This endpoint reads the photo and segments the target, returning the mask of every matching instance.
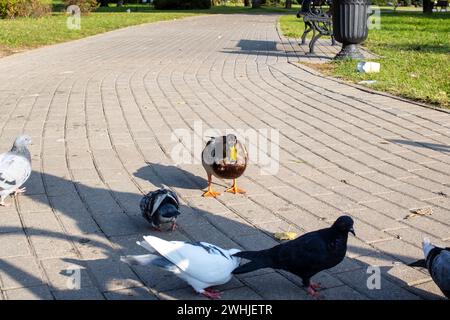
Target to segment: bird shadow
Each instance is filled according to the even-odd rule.
[[[120,261],[120,255],[146,253],[135,243],[145,235],[153,235],[168,240],[205,241],[227,249],[262,250],[280,243],[272,237],[272,230],[253,226],[235,212],[220,212],[214,209],[215,199],[189,198],[182,200],[181,213],[178,220],[179,230],[167,233],[154,231],[140,214],[138,203],[143,194],[109,189],[91,181],[73,181],[45,173],[33,172],[32,178],[26,184],[29,193],[19,197],[14,207],[1,217],[13,217],[18,221],[15,226],[0,225],[0,238],[6,249],[0,250],[1,291],[9,298],[14,298],[13,292],[25,287],[35,299],[196,299],[200,298],[186,283],[170,273],[155,267],[129,266]],[[249,274],[236,276],[228,283],[217,288],[224,292],[223,298],[232,299],[246,297],[250,299],[302,299],[308,296],[298,280],[288,290],[283,285],[296,277],[282,272],[265,269]],[[28,246],[28,240],[43,269],[40,276],[24,263],[36,263],[30,252],[19,252],[22,246]],[[338,287],[348,283],[341,280],[346,269],[333,273],[332,269],[316,276],[338,278]],[[74,283],[73,276],[77,265],[81,272],[81,286],[77,289],[69,289],[66,283]],[[378,253],[374,250],[349,246],[349,251],[355,251],[360,256],[370,256]],[[361,261],[356,257],[347,259],[342,263],[355,263],[362,271]],[[431,293],[414,290],[420,295],[429,298]],[[382,298],[386,292],[382,288],[379,295],[373,298]],[[355,281],[350,279],[347,286],[355,287]],[[365,283],[367,277],[362,277],[356,283]],[[208,204],[202,208],[194,203]],[[151,181],[152,175],[142,174]],[[354,289],[359,292],[364,291],[362,287]],[[160,164],[157,168],[169,168]],[[166,178],[162,182],[169,186]],[[274,272],[278,273],[278,277],[273,277]],[[330,291],[334,286],[328,285]],[[42,269],[36,265],[36,270]],[[389,272],[386,266],[385,273]]]
[[[161,188],[164,184],[170,187],[180,188],[185,189],[192,189],[207,188],[207,180],[203,178],[181,168],[177,166],[171,165],[166,165],[158,163],[152,163],[148,162],[147,165],[139,169],[132,174],[137,177],[148,181],[159,188]],[[160,177],[165,177],[164,182],[162,181]]]

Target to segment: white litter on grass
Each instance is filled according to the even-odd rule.
[[[380,72],[380,63],[374,62],[358,62],[357,66],[357,70],[358,72],[369,73],[376,73]]]
[[[364,80],[357,83],[360,84],[364,84],[369,85],[374,84],[378,81],[376,80]]]

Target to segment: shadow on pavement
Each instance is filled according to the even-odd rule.
[[[172,274],[155,267],[129,266],[119,261],[121,254],[144,254],[145,250],[137,245],[136,241],[149,234],[168,240],[197,241],[209,242],[227,249],[236,248],[251,250],[260,250],[277,244],[269,232],[258,229],[236,216],[225,214],[217,214],[183,203],[178,223],[179,230],[168,233],[154,231],[140,215],[137,201],[134,210],[126,209],[129,205],[126,201],[139,199],[143,195],[106,189],[68,180],[42,173],[42,181],[50,181],[61,188],[59,195],[27,194],[18,200],[20,216],[24,218],[24,227],[0,226],[0,239],[5,241],[8,237],[21,236],[22,242],[13,243],[18,251],[21,245],[27,246],[29,242],[38,251],[43,245],[38,241],[50,241],[54,247],[44,249],[55,250],[55,254],[37,255],[40,265],[35,270],[45,269],[43,278],[48,278],[50,288],[42,291],[48,281],[26,268],[18,266],[16,259],[28,258],[35,259],[33,254],[6,254],[0,260],[0,277],[3,291],[24,287],[37,298],[48,299],[55,297],[59,299],[174,299],[196,299],[200,298],[187,284]],[[389,272],[396,268],[393,258],[384,256],[379,259],[385,266],[381,266],[382,286],[380,290],[368,290],[366,284],[368,275],[366,270],[369,265],[359,258],[380,255],[376,251],[349,245],[348,251],[359,256],[352,258],[347,257],[342,264],[315,277],[320,281],[324,279],[324,296],[329,299],[346,298],[345,294],[336,296],[332,288],[340,287],[359,292],[375,299],[397,299],[408,294],[393,283],[407,288],[407,284]],[[261,286],[261,281],[256,281],[262,270],[250,274],[234,277],[228,284],[218,287],[227,299],[242,299],[242,290],[250,298],[274,298],[307,299],[306,292],[298,278],[284,272],[276,273],[266,269],[270,274]],[[73,273],[66,271],[75,265],[81,269],[81,289],[72,290],[65,287]],[[44,224],[40,228],[26,222],[31,215],[42,218],[57,218],[64,228]],[[26,212],[26,208],[22,208],[22,201],[29,201],[31,197],[42,212]],[[58,241],[68,241],[77,249],[58,252]],[[414,292],[421,296],[435,299],[440,297],[414,287]],[[160,165],[158,169],[178,172],[173,167]],[[151,180],[151,175],[147,176],[143,167],[138,174]],[[57,265],[52,267],[45,267],[52,261]],[[5,279],[14,285],[9,287],[5,283]],[[342,287],[344,283],[353,289]],[[235,298],[235,292],[241,292]],[[128,205],[121,205],[122,200]]]

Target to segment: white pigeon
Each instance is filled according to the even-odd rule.
[[[0,154],[0,206],[10,206],[4,202],[4,201],[7,196],[14,193],[15,195],[26,191],[26,189],[21,187],[27,180],[31,173],[31,156],[27,147],[31,142],[31,138],[25,135],[19,135],[16,139],[11,150],[8,152]]]
[[[450,248],[442,248],[435,246],[431,244],[429,238],[424,238],[422,243],[425,260],[425,264],[433,280],[436,284],[441,290],[447,298],[450,298]]]
[[[191,285],[195,291],[209,298],[214,299],[220,298],[220,292],[209,288],[210,287],[227,283],[232,277],[232,272],[240,263],[241,259],[232,255],[241,251],[237,249],[225,250],[214,245],[204,242],[193,243],[180,241],[166,241],[153,236],[145,236],[143,242],[136,243],[151,252],[156,250],[155,254],[125,256],[121,257],[121,261],[129,264],[140,265],[155,265],[173,273]]]

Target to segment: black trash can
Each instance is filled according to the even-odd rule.
[[[367,22],[369,13],[370,0],[333,0],[332,9],[333,30],[335,39],[343,45],[341,51],[336,55],[335,59],[362,59],[364,58],[357,45],[364,41],[368,35],[368,26]]]

